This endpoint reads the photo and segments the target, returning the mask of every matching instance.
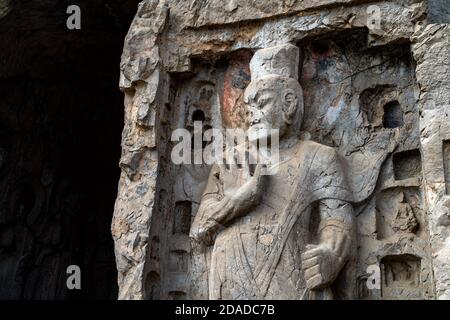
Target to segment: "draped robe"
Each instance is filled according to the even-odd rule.
[[[209,299],[305,299],[306,286],[301,266],[301,255],[311,240],[310,221],[314,206],[319,200],[334,199],[352,203],[352,193],[349,188],[342,160],[334,149],[311,141],[300,141],[292,148],[280,153],[280,162],[278,174],[268,176],[260,202],[247,213],[229,222],[218,232],[212,250],[209,271]],[[209,202],[220,201],[223,195],[218,168],[213,166],[202,201],[205,206]],[[194,225],[205,223],[210,218],[208,210],[200,210],[194,221]]]

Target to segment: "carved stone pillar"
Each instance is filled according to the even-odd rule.
[[[450,134],[450,26],[446,24],[431,24],[417,31],[415,35],[413,48],[415,60],[417,61],[416,72],[421,91],[420,92],[421,116],[420,120],[421,134],[421,145],[423,160],[424,182],[423,186],[428,207],[428,215],[432,256],[437,298],[442,299],[450,299],[450,279],[449,275],[450,253]]]

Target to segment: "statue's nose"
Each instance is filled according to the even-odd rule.
[[[257,110],[250,110],[249,115],[250,124],[256,124],[261,122],[261,111]]]
[[[259,119],[251,119],[250,124],[252,125],[260,123],[262,121]]]

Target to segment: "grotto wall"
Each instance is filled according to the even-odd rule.
[[[450,299],[449,264],[450,241],[448,231],[449,221],[448,174],[448,146],[449,136],[448,121],[450,94],[448,81],[450,74],[449,63],[450,59],[449,50],[449,24],[437,24],[428,26],[414,35],[414,56],[417,62],[417,78],[420,85],[420,102],[423,106],[420,122],[421,130],[421,146],[423,157],[424,182],[423,187],[428,207],[428,216],[430,228],[430,242],[432,247],[433,265],[437,296],[442,299]]]
[[[341,299],[446,299],[449,291],[448,178],[448,138],[449,72],[448,14],[444,2],[419,0],[387,1],[344,0],[340,1],[226,1],[165,1],[150,0],[141,2],[126,38],[121,65],[120,87],[125,95],[125,125],[122,138],[121,175],[112,225],[119,284],[119,299],[215,299],[212,276],[217,264],[213,258],[219,242],[201,251],[191,239],[197,216],[206,200],[202,197],[212,168],[205,165],[174,165],[171,160],[173,129],[182,128],[193,131],[193,121],[202,121],[203,128],[236,128],[248,125],[247,104],[244,97],[266,68],[264,63],[258,64],[266,52],[273,52],[264,58],[278,76],[289,70],[289,78],[301,85],[304,111],[300,140],[314,142],[332,149],[342,161],[350,196],[340,196],[352,209],[353,231],[342,231],[351,241],[349,253],[336,278],[328,285],[331,297]],[[317,222],[311,217],[311,226],[302,228],[311,243],[317,241]],[[245,251],[246,241],[242,240],[241,258],[252,261],[253,252]],[[269,232],[258,240],[271,250],[272,240]],[[256,291],[267,284],[247,275]],[[229,222],[219,234],[223,237],[239,222]],[[269,298],[272,288],[255,294],[258,298]],[[265,266],[252,270],[253,264],[249,263],[250,274],[264,270]],[[248,297],[246,288],[244,284],[241,297]],[[294,272],[285,282],[296,280]],[[240,298],[239,291],[230,297]]]

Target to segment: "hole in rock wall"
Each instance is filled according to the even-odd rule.
[[[383,127],[386,128],[397,128],[403,126],[403,111],[398,101],[392,101],[387,104],[383,107],[384,111],[383,120]]]
[[[205,116],[203,111],[201,110],[195,110],[192,116],[192,120],[193,122],[198,121],[202,122],[203,121],[205,120]]]
[[[188,262],[189,262],[188,258],[189,254],[185,251],[179,250],[172,250],[169,256],[169,272],[187,272],[188,270]]]
[[[117,295],[117,275],[112,238],[110,228],[120,171],[119,166],[121,134],[123,126],[123,94],[118,90],[120,57],[123,47],[123,40],[136,10],[138,1],[78,1],[82,14],[82,29],[70,31],[66,26],[68,1],[36,1],[11,0],[8,13],[0,19],[0,123],[0,251],[0,299],[115,299]],[[66,286],[66,270],[69,265],[78,265],[81,270],[81,290],[68,290]]]
[[[360,95],[360,106],[365,116],[368,123],[375,127],[381,127],[391,129],[401,127],[404,125],[403,110],[400,104],[397,100],[395,100],[382,104],[396,92],[395,87],[388,85],[378,85],[373,88],[366,88]]]
[[[147,292],[147,293],[149,296],[153,296],[155,293],[159,291],[159,283],[160,278],[159,274],[156,272],[152,271],[147,274],[145,284]]]
[[[191,222],[191,206],[192,208],[191,202],[187,201],[181,201],[176,203],[175,207],[175,211],[173,227],[173,234],[183,234],[188,235],[189,233]]]
[[[382,298],[386,299],[420,299],[422,296],[420,282],[421,261],[420,258],[407,254],[402,255],[386,256],[381,261]]]
[[[394,172],[395,180],[404,180],[410,178],[420,177],[421,173],[421,154],[419,149],[412,150],[395,153],[393,157]]]
[[[312,52],[318,55],[322,55],[326,53],[329,49],[329,43],[326,41],[317,41],[312,44]]]
[[[186,300],[186,293],[179,291],[171,291],[169,294],[169,298],[172,300]]]

